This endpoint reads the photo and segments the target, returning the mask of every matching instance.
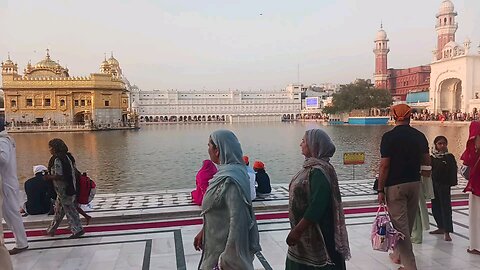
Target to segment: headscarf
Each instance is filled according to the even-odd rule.
[[[472,169],[476,163],[479,157],[479,155],[476,150],[475,147],[475,138],[480,135],[480,121],[472,121],[469,128],[469,137],[467,141],[466,148],[462,155],[460,159],[463,160],[464,165],[470,166]],[[473,173],[472,171],[469,173]]]
[[[302,170],[297,173],[292,180],[291,184],[299,184],[306,189],[307,194],[310,194],[309,185],[308,183],[311,170],[315,168],[321,170],[328,181],[330,185],[332,193],[332,206],[334,233],[335,249],[346,261],[351,257],[343,209],[337,176],[334,167],[328,162],[335,152],[335,146],[329,136],[323,130],[317,129],[313,129],[305,132],[305,140],[311,154],[311,157],[305,159]],[[319,229],[320,239],[315,239],[324,246],[321,250],[306,251],[297,249],[298,245],[289,247],[289,258],[294,258],[315,267],[320,267],[332,263],[324,242],[322,242],[324,238],[321,231]],[[309,205],[308,198],[303,196],[296,196],[290,192],[290,197],[289,210],[290,220],[294,219],[292,208],[295,205]],[[309,246],[307,244],[302,246]]]
[[[234,133],[228,130],[217,130],[209,136],[219,151],[219,157],[220,163],[218,166],[218,171],[209,183],[209,187],[207,191],[219,184],[223,183],[228,178],[233,179],[242,192],[242,196],[248,204],[251,204],[250,191],[250,183],[248,174],[243,159],[243,155],[240,143]],[[204,210],[205,213],[208,210]]]
[[[399,121],[403,121],[409,119],[411,115],[411,107],[405,104],[397,104],[399,105],[392,106],[391,111],[392,109],[392,115],[393,115],[395,120]]]
[[[324,160],[328,162],[334,154],[336,150],[335,146],[330,138],[323,130],[319,129],[310,129],[312,130],[307,130],[305,134],[306,140],[311,156],[315,158]]]
[[[33,166],[33,172],[35,176],[37,173],[41,173],[42,171],[42,173],[49,170],[48,169],[46,166],[42,165],[35,165],[37,166]]]

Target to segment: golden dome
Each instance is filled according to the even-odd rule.
[[[40,61],[34,65],[34,68],[52,68],[50,69],[62,68],[58,63],[52,60],[51,59],[49,54],[49,50],[47,48],[47,51],[46,58]]]
[[[119,66],[119,62],[114,58],[113,53],[112,53],[110,58],[108,60],[108,64],[113,65]]]

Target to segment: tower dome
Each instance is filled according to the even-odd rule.
[[[381,29],[377,32],[376,36],[376,40],[385,40],[387,39],[387,35],[386,31],[385,31],[382,29]]]
[[[439,14],[444,14],[453,13],[454,11],[454,4],[449,0],[444,0],[441,4],[439,11]]]

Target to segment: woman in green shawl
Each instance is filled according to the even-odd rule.
[[[329,136],[319,128],[306,131],[300,145],[305,159],[302,169],[293,177],[289,187],[289,217],[292,228],[286,240],[289,247],[287,257],[286,270],[309,270],[330,269],[341,270],[346,269],[345,260],[350,259],[350,252],[338,181],[334,167],[328,162],[335,152],[335,147]]]
[[[243,155],[240,143],[234,133],[228,130],[219,130],[211,133],[208,144],[208,152],[212,161],[218,165],[218,171],[210,181],[202,203],[203,228],[194,239],[194,246],[196,250],[203,250],[202,257],[198,269],[205,270],[219,269],[230,270],[253,270],[254,254],[261,250],[259,243],[259,234],[250,196],[250,182],[243,159]]]

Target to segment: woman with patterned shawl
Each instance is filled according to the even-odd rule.
[[[305,157],[303,167],[293,178],[289,187],[289,217],[292,228],[286,240],[289,247],[287,257],[286,270],[346,269],[345,260],[351,258],[346,227],[337,176],[334,168],[329,161],[335,152],[335,147],[329,136],[319,128],[306,131],[300,145],[302,153]]]
[[[50,225],[46,231],[49,236],[54,236],[56,231],[64,217],[66,216],[72,236],[68,237],[72,239],[81,237],[85,233],[81,224],[79,214],[77,210],[75,197],[76,193],[76,181],[74,160],[73,156],[69,153],[68,148],[64,141],[58,138],[54,138],[48,142],[50,152],[52,155],[48,164],[48,168],[49,174],[45,175],[44,179],[48,181],[53,181],[53,185],[57,194],[55,205],[55,215]]]
[[[218,165],[218,171],[210,181],[202,203],[203,228],[194,239],[194,246],[196,250],[203,250],[201,260],[198,269],[205,270],[219,269],[230,270],[253,270],[254,254],[261,250],[259,243],[259,234],[250,196],[250,181],[242,158],[243,154],[240,143],[234,133],[228,130],[219,130],[211,133],[208,144],[208,152],[211,160]]]

